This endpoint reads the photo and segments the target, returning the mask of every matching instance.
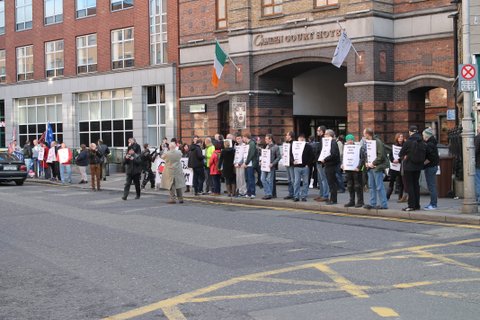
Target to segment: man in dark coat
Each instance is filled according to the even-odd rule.
[[[337,200],[338,180],[336,176],[337,168],[340,163],[340,154],[338,145],[335,139],[335,134],[333,130],[329,129],[325,133],[325,138],[331,138],[331,145],[330,154],[321,161],[324,167],[327,180],[329,188],[330,194],[329,200],[327,200],[326,204],[331,205],[337,204]]]
[[[141,156],[134,151],[134,148],[130,148],[127,152],[126,156],[124,157],[123,164],[125,169],[126,177],[126,181],[124,189],[124,193],[122,199],[126,201],[130,190],[130,187],[133,180],[134,186],[135,184],[136,195],[135,199],[139,199],[141,190],[140,187],[140,178],[142,170],[142,163]]]
[[[304,135],[300,135],[298,138],[298,142],[304,142],[304,148],[302,152],[301,159],[294,159],[293,165],[294,167],[294,174],[295,178],[294,183],[294,195],[293,202],[303,201],[307,201],[308,192],[309,184],[309,165],[313,162],[315,157],[312,146],[310,144],[306,143]],[[294,145],[292,143],[292,150]]]
[[[408,190],[408,207],[401,209],[404,211],[412,211],[420,209],[420,191],[419,180],[421,171],[424,166],[424,162],[416,162],[412,161],[414,151],[416,144],[424,143],[422,137],[418,132],[417,126],[413,125],[409,129],[409,137],[402,147],[399,153],[399,159],[402,159],[402,163],[404,172],[405,180]]]
[[[201,146],[203,141],[200,141],[198,136],[194,136],[193,141],[191,145],[188,160],[188,167],[193,169],[193,185],[192,185],[195,195],[197,196],[203,193],[203,185],[205,178],[204,161],[205,157],[202,152]]]

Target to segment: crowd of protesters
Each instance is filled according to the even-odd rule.
[[[141,191],[149,184],[152,189],[160,186],[170,191],[170,203],[183,202],[183,192],[192,192],[195,196],[206,195],[253,198],[257,197],[257,187],[263,188],[263,200],[276,199],[276,173],[281,163],[285,168],[288,184],[288,194],[283,198],[294,202],[307,201],[309,189],[314,188],[319,190],[314,200],[329,205],[338,204],[338,193],[349,192],[349,200],[344,206],[371,209],[387,209],[389,200],[394,192],[398,193],[398,202],[408,202],[403,211],[420,210],[420,200],[419,177],[423,170],[431,200],[423,209],[432,210],[437,208],[436,174],[439,160],[437,142],[430,127],[419,133],[417,126],[411,126],[407,137],[402,133],[396,133],[392,147],[387,145],[369,128],[365,128],[362,136],[357,139],[352,134],[336,136],[335,131],[319,125],[316,137],[295,136],[294,132],[287,132],[283,139],[283,145],[277,145],[271,133],[261,137],[254,137],[248,132],[229,134],[225,137],[219,134],[201,139],[197,136],[193,137],[191,144],[165,138],[160,146],[152,148],[147,144],[143,144],[143,151],[134,138],[129,138],[127,150],[122,160],[126,175],[125,187],[122,199],[127,200],[131,185],[135,185],[136,199],[140,198]],[[25,143],[22,151],[26,166],[32,177],[42,177],[65,184],[72,183],[72,165],[77,164],[81,177],[80,184],[88,184],[87,166],[90,170],[91,190],[101,191],[101,182],[106,180],[107,157],[110,153],[109,147],[100,140],[87,146],[83,144],[75,157],[65,143],[59,144],[54,141],[48,146],[42,141],[32,140]],[[188,159],[188,167],[193,173],[192,186],[186,186],[181,158]],[[354,162],[353,166],[344,167],[344,157]],[[387,189],[384,182],[387,171],[390,177]],[[359,150],[352,156],[350,151],[353,144]],[[369,194],[368,202],[364,200],[364,193],[368,188]],[[476,140],[480,148],[480,136]],[[222,193],[222,181],[226,190]],[[343,150],[349,150],[348,156]]]

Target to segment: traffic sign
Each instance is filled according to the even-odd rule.
[[[470,64],[464,64],[466,65],[461,65],[461,73],[460,71],[461,77],[465,80],[471,80],[475,78],[476,72],[475,66]]]
[[[471,64],[460,64],[458,67],[459,72],[458,73],[459,75],[458,90],[462,92],[469,92],[476,91],[477,89],[477,73],[476,66]]]

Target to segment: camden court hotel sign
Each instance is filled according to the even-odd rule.
[[[264,33],[258,34],[253,37],[253,44],[258,49],[262,49],[279,47],[307,45],[308,44],[322,42],[337,41],[339,36],[341,35],[341,29],[337,28],[324,29],[304,28],[297,28],[299,29],[277,31],[277,32]]]

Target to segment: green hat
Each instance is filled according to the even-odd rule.
[[[346,141],[350,140],[354,141],[355,139],[353,134],[348,134],[345,138]]]

